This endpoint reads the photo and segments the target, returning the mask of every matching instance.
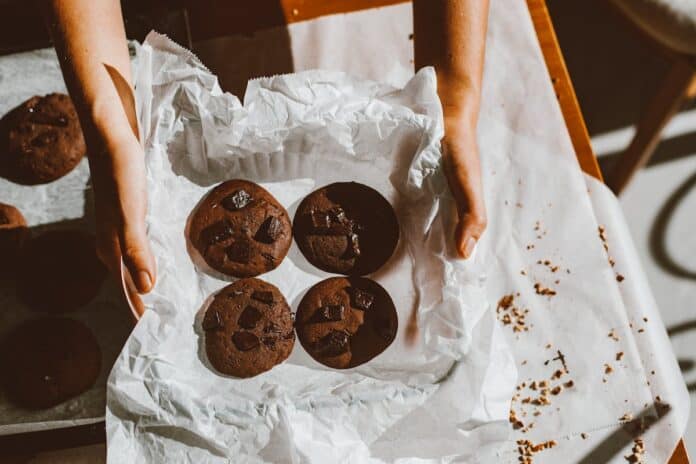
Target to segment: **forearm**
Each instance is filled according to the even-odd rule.
[[[430,65],[435,66],[438,82],[438,92],[443,105],[444,119],[455,119],[474,128],[478,117],[482,84],[485,43],[489,4],[488,0],[414,0],[414,45],[416,69]]]
[[[119,0],[45,0],[43,4],[44,13],[52,36],[68,89],[72,97],[79,115],[88,144],[105,143],[128,136],[129,125],[122,122],[127,119],[118,94],[104,64],[109,65],[115,69],[130,83],[130,62]]]

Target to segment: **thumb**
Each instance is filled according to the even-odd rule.
[[[139,293],[147,293],[153,288],[155,280],[155,263],[146,234],[144,222],[141,221],[133,222],[126,220],[119,233],[120,250],[123,261]]]
[[[466,213],[461,215],[456,228],[455,235],[456,245],[457,251],[462,258],[467,259],[471,256],[478,241],[486,227],[486,219],[470,213]]]

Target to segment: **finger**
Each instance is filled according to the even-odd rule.
[[[472,255],[476,245],[477,244],[485,229],[486,225],[485,218],[482,218],[476,215],[467,213],[461,216],[455,232],[455,236],[457,252],[462,258],[467,259]]]
[[[155,267],[154,258],[151,251],[145,228],[144,222],[140,221],[133,223],[126,222],[120,230],[119,237],[121,255],[124,263],[139,293],[146,293],[150,291],[154,285],[155,279]]]
[[[145,226],[145,221],[147,201],[142,149],[136,139],[131,136],[128,140],[113,148],[113,154],[110,159],[116,197],[114,203],[118,220],[117,234],[120,247],[120,253],[124,263],[138,292],[143,293],[149,292],[154,285],[156,276],[155,261],[150,248]]]
[[[98,257],[113,276],[120,276],[120,269],[121,253],[118,238],[115,232],[112,230],[110,231],[98,231],[96,239],[96,252]]]

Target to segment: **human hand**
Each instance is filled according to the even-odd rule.
[[[442,142],[444,169],[451,192],[457,205],[458,221],[455,233],[455,243],[458,254],[463,258],[469,258],[487,225],[486,211],[483,196],[478,148],[476,137],[475,123],[467,123],[471,119],[466,119],[458,118],[445,118],[445,135]]]
[[[98,255],[115,277],[121,278],[121,258],[138,292],[147,293],[153,288],[156,276],[155,262],[150,247],[145,228],[145,218],[147,207],[147,196],[143,149],[132,131],[125,118],[114,118],[107,136],[96,137],[99,150],[91,152],[89,160],[95,197],[97,248]]]

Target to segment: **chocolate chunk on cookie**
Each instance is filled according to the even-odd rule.
[[[20,298],[34,310],[51,313],[61,313],[74,310],[87,304],[96,297],[108,272],[97,256],[94,236],[85,232],[74,230],[53,230],[45,233],[29,241],[25,246],[20,258],[18,278],[18,290]]]
[[[21,250],[26,241],[30,235],[26,220],[20,211],[13,206],[4,203],[0,203],[0,276],[8,276],[15,273]]]
[[[295,337],[291,310],[281,292],[273,285],[255,278],[245,278],[237,281],[221,290],[215,297],[207,310],[202,322],[207,356],[213,367],[221,373],[243,378],[254,376],[269,370],[286,359],[293,349]]]
[[[79,322],[68,318],[47,317],[29,321],[16,328],[3,340],[0,351],[0,367],[4,373],[0,378],[10,399],[24,407],[32,409],[49,408],[78,395],[89,389],[97,379],[101,368],[101,350],[91,330]]]
[[[342,369],[354,367],[369,361],[384,351],[396,337],[398,325],[398,317],[391,297],[379,284],[372,280],[360,277],[333,277],[320,282],[311,288],[301,301],[297,312],[295,326],[300,343],[315,360],[330,367]]]
[[[348,275],[363,275],[372,273],[384,265],[394,252],[399,238],[399,226],[397,218],[391,205],[379,192],[365,185],[353,182],[345,182],[331,184],[312,192],[300,204],[293,220],[293,233],[301,251],[310,263],[325,271]]]
[[[292,241],[292,229],[288,213],[271,194],[255,183],[243,180],[230,180],[219,185],[209,192],[193,213],[189,229],[189,237],[191,242],[209,266],[218,271],[234,277],[253,277],[276,268],[286,256]]]
[[[0,122],[0,175],[16,183],[31,185],[47,183],[62,177],[73,169],[81,160],[86,152],[86,146],[76,111],[69,96],[55,93],[42,97],[34,96],[6,114]]]

